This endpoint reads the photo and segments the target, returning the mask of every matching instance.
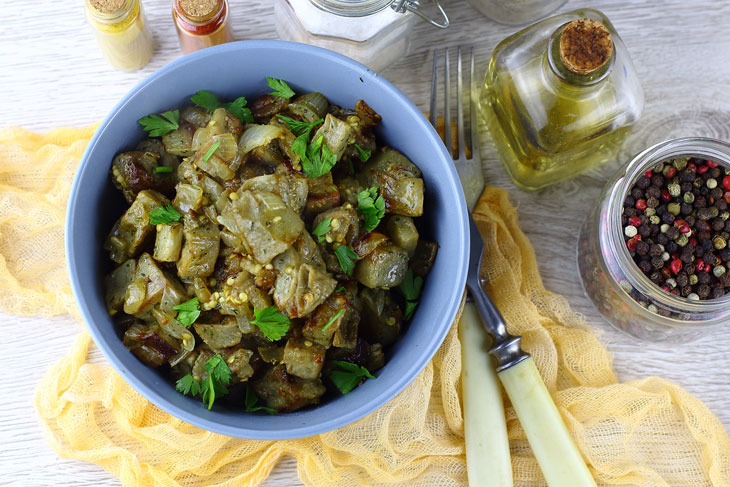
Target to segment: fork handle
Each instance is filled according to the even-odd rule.
[[[595,487],[596,484],[582,456],[571,437],[534,363],[532,356],[500,371],[498,375],[509,397],[549,487]]]

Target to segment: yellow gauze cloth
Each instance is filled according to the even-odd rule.
[[[339,430],[306,439],[274,442],[241,440],[210,433],[173,418],[143,399],[108,366],[85,364],[90,338],[85,332],[70,351],[38,384],[36,405],[50,445],[62,456],[94,462],[120,478],[124,486],[229,486],[256,485],[265,479],[279,458],[285,455],[297,457],[299,478],[308,486],[466,486],[462,411],[460,401],[460,345],[454,326],[431,363],[399,396],[369,416]],[[534,252],[518,225],[517,214],[503,190],[488,187],[474,212],[486,242],[485,271],[491,284],[488,291],[511,325],[510,332],[523,335],[525,349],[532,354],[567,424],[600,486],[730,487],[730,440],[722,424],[702,403],[676,385],[656,377],[618,384],[607,352],[562,296],[546,291],[538,273]],[[0,130],[0,308],[8,313],[49,315],[75,311],[66,274],[63,252],[63,217],[72,174],[94,129],[60,129],[41,136],[19,129]],[[544,486],[542,475],[511,407],[507,404],[506,412],[516,486]]]

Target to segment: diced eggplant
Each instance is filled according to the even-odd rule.
[[[381,122],[381,116],[374,111],[367,103],[362,100],[358,100],[355,105],[355,111],[357,115],[361,121],[361,125],[363,129],[371,129],[376,126]]]
[[[190,106],[185,108],[182,112],[180,117],[183,121],[188,122],[198,127],[205,127],[210,120],[211,114],[207,109],[201,107],[195,106]]]
[[[402,154],[396,150],[385,147],[371,158],[364,168],[365,177],[369,186],[378,186],[385,201],[387,212],[413,217],[422,216],[423,210],[424,188],[420,170]]]
[[[360,295],[363,303],[363,311],[361,318],[359,330],[366,340],[372,343],[376,342],[386,346],[392,345],[399,336],[403,318],[402,312],[399,306],[391,299],[390,295],[381,289],[376,290],[368,289],[363,289]]]
[[[264,191],[274,193],[280,196],[286,205],[298,214],[302,212],[307,202],[307,196],[309,187],[307,178],[297,174],[274,174],[255,177],[247,180],[241,185],[242,190],[251,191]]]
[[[271,346],[267,346],[259,347],[258,351],[261,358],[264,362],[275,365],[281,363],[283,358],[284,350],[284,346],[269,345]]]
[[[198,168],[191,162],[182,162],[178,168],[178,178],[183,181],[191,185],[200,187],[208,201],[215,202],[220,196],[224,190],[223,186]],[[207,204],[204,200],[201,204]]]
[[[181,123],[179,128],[167,133],[162,136],[162,141],[168,153],[179,156],[192,156],[195,152],[192,148],[193,137],[196,130],[196,126],[190,123]]]
[[[325,235],[325,240],[329,243],[342,243],[353,246],[357,240],[360,232],[358,215],[356,210],[352,208],[339,207],[331,209],[319,214],[314,220],[312,229],[317,227],[321,222],[329,218],[330,220],[330,229]]]
[[[250,363],[254,353],[253,351],[243,348],[239,348],[231,352],[224,352],[223,357],[232,373],[231,382],[233,383],[246,381],[254,375],[254,370]]]
[[[154,259],[161,262],[176,262],[179,258],[182,246],[183,234],[183,225],[178,222],[167,224],[161,224],[157,226],[157,231],[154,252]]]
[[[294,375],[302,379],[315,379],[319,377],[324,361],[326,349],[318,344],[298,338],[290,338],[285,345],[282,361],[286,368],[287,373]]]
[[[149,312],[154,305],[162,302],[167,287],[172,288],[167,294],[172,296],[171,301],[164,307],[171,310],[171,306],[180,302],[180,298],[185,295],[185,290],[175,276],[163,272],[151,256],[147,253],[143,253],[138,260],[135,279],[128,287],[125,297],[124,312],[133,315]]]
[[[192,209],[195,213],[199,211],[203,202],[203,191],[201,187],[195,185],[183,183],[179,183],[176,187],[176,195],[173,201],[173,206],[182,214],[188,214]]]
[[[326,390],[320,379],[308,380],[302,379],[287,373],[285,364],[281,364],[269,369],[263,377],[254,383],[254,390],[267,406],[280,411],[293,411],[312,404],[317,404]]]
[[[283,111],[289,106],[290,100],[285,98],[277,97],[268,94],[251,101],[250,108],[255,121],[259,124],[264,124],[269,122],[269,121],[274,115]]]
[[[341,203],[345,204],[348,203],[355,209],[358,205],[358,201],[357,194],[366,188],[358,179],[352,177],[338,179],[337,185],[341,196]]]
[[[256,192],[241,190],[236,192],[237,198],[231,200],[219,217],[219,221],[225,228],[231,238],[227,238],[227,244],[233,244],[234,250],[247,254],[251,254],[257,262],[264,265],[283,252],[298,238],[304,228],[304,224],[300,217],[286,205],[279,195],[263,191]]]
[[[373,231],[366,234],[356,241],[352,247],[353,251],[357,254],[359,259],[361,259],[369,255],[378,247],[388,241],[388,237],[380,232]]]
[[[127,202],[131,204],[136,198],[139,192],[146,190],[153,190],[165,194],[172,194],[176,180],[174,174],[156,173],[154,168],[168,164],[162,163],[160,154],[155,152],[132,151],[121,153],[116,156],[112,164],[112,180],[116,188],[121,190]],[[173,171],[177,168],[173,165]]]
[[[193,160],[194,164],[214,178],[218,178],[221,180],[229,180],[235,177],[237,168],[232,166],[231,162],[223,157],[235,157],[236,153],[236,145],[231,134],[223,134],[210,137],[207,141],[203,142],[201,146],[195,153]],[[217,148],[213,148],[215,143],[219,144]],[[224,141],[232,142],[224,145]],[[231,143],[233,147],[231,150]]]
[[[219,324],[194,323],[195,331],[206,344],[213,349],[218,349],[231,347],[240,343],[242,334],[235,319],[231,319]]]
[[[436,242],[419,240],[411,260],[411,265],[414,275],[425,277],[430,271],[434,263],[438,249],[438,245]]]
[[[317,130],[314,134],[312,140],[317,140],[323,136],[323,141],[335,156],[338,162],[348,145],[352,132],[352,127],[345,121],[339,119],[329,114],[327,114],[322,125]]]
[[[309,189],[306,204],[306,215],[311,216],[334,207],[340,204],[340,193],[338,187],[333,184],[332,174],[329,172],[317,178],[307,178]]]
[[[352,348],[356,345],[359,314],[355,308],[351,306],[345,293],[335,292],[321,305],[316,308],[302,328],[302,334],[304,338],[326,347],[333,345],[337,347]]]
[[[111,316],[122,310],[124,303],[127,288],[135,278],[136,274],[136,260],[130,259],[120,265],[105,278],[105,287],[106,291],[105,300],[107,310]]]
[[[136,256],[145,246],[152,236],[153,227],[150,223],[149,212],[170,203],[163,195],[155,191],[149,190],[143,190],[137,196],[133,203],[116,223],[109,234],[104,245],[104,249],[109,251],[111,260],[117,263],[121,263]]]
[[[419,234],[412,218],[400,215],[391,215],[386,222],[385,230],[393,243],[404,249],[408,253],[409,257],[413,255],[418,244]]]
[[[174,339],[166,336],[156,325],[148,326],[140,322],[130,327],[125,333],[123,340],[123,344],[145,364],[152,367],[158,367],[162,365],[172,358],[180,353],[181,348]]]
[[[289,111],[298,116],[307,123],[312,123],[317,120],[324,118],[329,107],[329,103],[327,99],[322,93],[316,92],[311,92],[298,97],[288,106]]]
[[[360,283],[370,288],[391,288],[399,285],[405,277],[408,267],[408,255],[406,251],[389,241],[378,246],[370,253],[358,261],[355,267],[354,276]]]
[[[304,230],[293,244],[293,249],[296,250],[303,261],[323,271],[325,270],[325,264],[319,248],[309,232]]]
[[[204,216],[196,217],[185,215],[184,220],[184,231],[185,242],[182,249],[180,258],[177,262],[178,275],[182,278],[205,277],[212,275],[220,248],[220,233],[217,225]]]
[[[152,308],[152,315],[162,330],[168,335],[181,341],[182,350],[192,351],[195,346],[195,339],[192,333],[176,319],[176,312],[170,309],[166,311],[162,310],[160,306],[156,306]],[[176,300],[173,301],[177,304],[182,300]],[[178,360],[183,357],[177,357]],[[163,296],[163,301],[166,299]]]
[[[273,260],[273,267],[279,272],[274,287],[273,299],[278,308],[282,310],[291,318],[298,318],[308,315],[328,297],[337,285],[337,281],[332,278],[321,270],[303,261],[297,252],[291,248]]]

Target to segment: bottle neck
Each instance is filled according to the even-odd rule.
[[[361,17],[371,15],[384,9],[393,3],[393,0],[309,0],[313,5],[322,10],[337,15],[347,17]]]
[[[550,37],[545,55],[550,69],[553,74],[562,81],[580,87],[595,85],[606,79],[611,72],[615,62],[615,49],[612,49],[609,59],[596,69],[586,73],[577,72],[566,65],[561,55],[561,51],[564,47],[561,42],[563,33],[567,23],[557,29]]]

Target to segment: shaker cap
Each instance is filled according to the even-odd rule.
[[[602,67],[610,60],[613,53],[614,45],[610,32],[600,21],[589,18],[581,18],[566,24],[561,34],[559,47],[560,59],[565,67],[570,71],[579,75],[589,75]]]

